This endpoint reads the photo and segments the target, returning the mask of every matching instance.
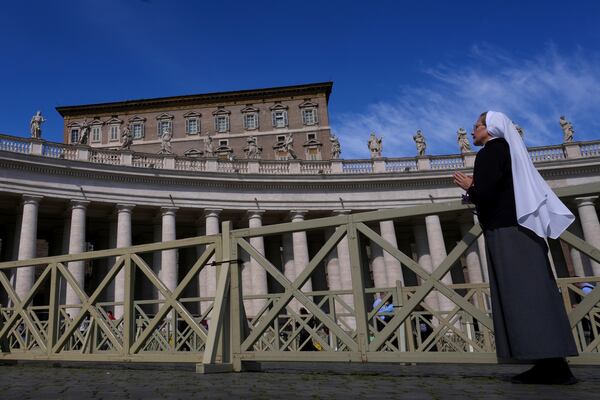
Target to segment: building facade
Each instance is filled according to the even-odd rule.
[[[332,87],[332,82],[315,84],[160,98],[109,103],[56,107],[64,120],[64,142],[70,144],[84,143],[95,149],[122,149],[127,129],[131,137],[131,149],[137,152],[153,154],[162,153],[193,157],[213,157],[225,159],[259,159],[272,160],[293,159],[316,160],[329,159],[331,152],[328,102]]]

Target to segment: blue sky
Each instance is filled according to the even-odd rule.
[[[5,2],[0,17],[0,133],[27,136],[30,117],[40,108],[47,120],[43,128],[46,140],[62,141],[62,119],[54,108],[59,106],[297,84],[333,80],[334,86],[329,108],[332,128],[341,138],[343,158],[368,158],[367,139],[372,130],[383,137],[383,155],[388,157],[411,156],[417,153],[411,136],[421,128],[427,139],[429,154],[457,153],[456,131],[460,126],[470,129],[478,113],[488,109],[504,111],[524,128],[527,145],[559,144],[563,137],[557,120],[562,113],[573,123],[577,140],[600,139],[600,2],[594,1],[364,1],[254,1],[80,0]]]

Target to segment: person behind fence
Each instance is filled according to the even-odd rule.
[[[381,292],[376,298],[373,304],[373,310],[377,310],[377,330],[380,331],[385,327],[385,321],[389,321],[391,319],[391,315],[394,311],[394,307],[389,300],[383,301],[383,295]]]
[[[318,351],[320,350],[316,345],[315,347],[315,342],[312,338],[310,332],[305,328],[301,326],[301,330],[299,334],[299,341],[300,351]],[[310,315],[307,310],[302,306],[299,311],[300,316],[310,329],[314,329],[316,325],[315,317],[306,318]]]
[[[476,156],[473,177],[458,172],[454,173],[454,182],[467,191],[467,196],[475,206],[484,234],[488,264],[496,349],[499,361],[516,360],[535,364],[530,369],[511,378],[512,383],[549,384],[572,384],[577,382],[564,357],[577,356],[577,351],[564,305],[552,272],[547,254],[548,250],[545,238],[557,238],[574,220],[574,216],[558,198],[534,167],[526,147],[510,118],[499,112],[489,111],[480,115],[472,133],[474,145],[483,146]]]

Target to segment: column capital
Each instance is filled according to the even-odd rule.
[[[84,200],[71,200],[70,203],[71,209],[87,209],[87,208],[90,203],[90,201]]]
[[[205,218],[212,217],[216,217],[218,218],[223,209],[219,208],[206,208],[203,213],[204,217]]]
[[[117,204],[116,203],[115,208],[118,213],[124,212],[128,212],[131,213],[133,209],[136,206],[133,204]]]
[[[35,204],[37,205],[43,198],[43,196],[35,195],[31,195],[26,194],[22,195],[22,203],[25,204]]]
[[[300,209],[293,209],[295,210],[290,210],[289,214],[290,214],[293,223],[294,220],[304,220],[305,216],[308,212],[308,210]]]
[[[583,197],[575,198],[575,201],[577,205],[577,207],[588,206],[594,206],[596,201],[599,197],[600,196],[586,196],[588,197]]]
[[[257,218],[262,219],[263,214],[267,211],[265,210],[260,210],[256,209],[258,210],[248,210],[247,212],[247,216],[250,220],[251,219]]]
[[[162,216],[175,215],[179,208],[180,207],[166,206],[160,208],[161,214]]]

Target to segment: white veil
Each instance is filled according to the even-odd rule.
[[[543,179],[533,164],[524,142],[511,121],[506,115],[500,112],[488,111],[486,118],[487,131],[493,136],[503,138],[509,143],[517,218],[518,224],[533,231],[540,237],[558,238],[567,227],[574,221],[575,217],[560,200]]]

